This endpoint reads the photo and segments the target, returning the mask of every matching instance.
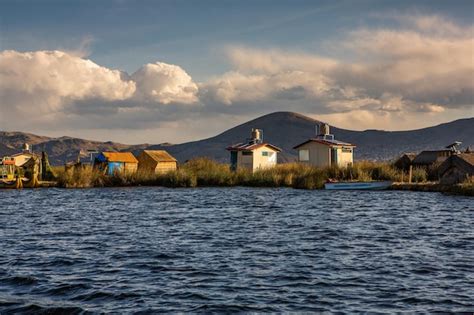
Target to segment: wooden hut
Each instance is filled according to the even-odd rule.
[[[468,153],[464,153],[452,155],[443,162],[438,169],[441,184],[454,184],[463,182],[466,180],[474,180],[474,153]]]
[[[103,171],[109,175],[113,175],[118,172],[130,172],[128,173],[136,172],[138,167],[138,161],[135,157],[131,152],[101,152],[95,159],[94,167],[95,167]]]
[[[413,160],[411,165],[415,168],[422,168],[427,172],[427,176],[429,180],[439,180],[438,173],[438,167],[450,156],[455,152],[449,148],[444,150],[422,151]]]
[[[144,150],[137,156],[138,162],[138,168],[139,172],[164,173],[178,169],[177,168],[177,160],[173,157],[165,150]]]
[[[436,150],[432,151],[423,151],[420,153],[413,159],[412,164],[413,166],[424,167],[428,167],[441,164],[441,163],[454,153],[453,152],[452,150]]]
[[[405,153],[397,159],[394,163],[394,165],[397,169],[407,171],[409,170],[409,168],[413,161],[416,156],[416,153]]]

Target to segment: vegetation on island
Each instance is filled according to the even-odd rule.
[[[414,168],[412,172],[412,183],[408,184],[408,173],[395,168],[391,163],[381,162],[359,161],[348,167],[333,167],[319,168],[297,163],[291,163],[279,164],[275,167],[256,171],[247,170],[231,171],[228,164],[220,163],[207,158],[198,158],[189,161],[180,166],[179,169],[162,174],[144,173],[140,172],[132,173],[117,173],[113,176],[109,176],[88,165],[83,165],[70,168],[67,171],[63,168],[56,168],[58,187],[69,188],[114,187],[145,186],[160,186],[174,188],[199,187],[227,187],[236,186],[259,187],[284,187],[302,189],[322,189],[328,180],[345,181],[369,181],[388,180],[397,183],[390,189],[401,190],[433,191],[470,196],[474,196],[474,182],[467,182],[455,185],[441,185],[437,182],[429,181],[427,171],[422,168]]]
[[[278,187],[288,187],[304,189],[321,189],[329,179],[340,181],[363,181],[386,180],[399,182],[408,179],[408,174],[398,170],[389,163],[361,161],[347,167],[333,167],[319,168],[307,165],[296,163],[279,164],[275,167],[256,171],[246,170],[231,171],[228,164],[220,163],[207,158],[197,158],[181,165],[179,169],[162,174],[138,173],[117,173],[113,176],[108,176],[89,166],[79,166],[66,170],[55,170],[58,174],[58,183],[60,187],[75,188],[98,187],[137,186],[193,187],[220,186]],[[427,178],[426,170],[414,168],[412,182],[425,182]]]

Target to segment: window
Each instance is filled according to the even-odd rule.
[[[251,151],[242,151],[242,155],[245,156],[249,156],[253,155],[253,152]]]
[[[348,147],[342,147],[342,152],[351,153],[352,152],[352,148]]]
[[[299,150],[299,161],[309,161],[309,150]]]
[[[269,156],[269,152],[265,151],[262,151],[262,156]]]

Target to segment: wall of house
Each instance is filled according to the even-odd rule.
[[[177,163],[175,162],[158,162],[158,163],[155,169],[155,173],[164,173],[178,169],[177,168]]]
[[[148,154],[146,154],[142,151],[137,158],[138,162],[138,171],[146,173],[151,172],[149,173],[154,172],[154,171],[157,166],[157,162],[151,158]]]
[[[299,161],[302,163],[306,163],[313,166],[320,167],[324,167],[331,166],[331,154],[332,148],[330,146],[315,142],[310,142],[298,148],[298,150],[309,150],[309,161]],[[344,167],[348,165],[353,163],[353,152],[344,152],[343,147],[333,147],[336,151],[336,157],[337,165]]]
[[[461,183],[469,179],[474,180],[474,176],[469,174],[455,166],[452,166],[441,175],[440,182],[442,184],[450,185],[454,184]]]
[[[269,147],[261,147],[253,151],[253,170],[269,168],[270,167],[274,167],[277,163],[277,152],[271,148]],[[267,152],[268,155],[264,156],[263,153]]]
[[[237,169],[247,168],[248,169],[253,169],[253,154],[251,155],[246,155],[242,154],[245,152],[241,151],[238,151],[237,158]]]
[[[298,148],[298,150],[309,150],[309,161],[300,161],[301,163],[305,163],[313,166],[322,167],[330,166],[331,162],[331,148],[328,146],[320,143],[314,142],[310,142]]]
[[[138,163],[124,163],[124,171],[129,173],[133,173],[137,171],[138,167]]]
[[[353,149],[351,149],[351,152],[344,152],[343,147],[338,147],[337,150],[337,156],[338,154],[337,161],[337,165],[343,167],[345,167],[353,163]]]
[[[119,162],[108,162],[107,165],[107,175],[112,176],[116,173],[121,172],[122,172],[124,167],[123,163]]]

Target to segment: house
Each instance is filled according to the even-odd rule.
[[[113,175],[118,172],[127,172],[132,173],[137,171],[138,165],[138,161],[135,157],[131,152],[100,152],[95,159],[94,167],[95,167],[103,171],[108,175]]]
[[[336,165],[343,167],[353,164],[353,152],[355,145],[337,140],[334,139],[334,135],[329,133],[329,125],[325,124],[321,124],[317,126],[317,136],[306,141],[294,147],[294,149],[298,151],[298,162],[307,164],[318,167],[324,167]]]
[[[443,150],[423,151],[416,156],[412,161],[412,165],[418,167],[428,167],[435,166],[440,164],[450,156],[453,154],[453,151],[449,149],[445,149]]]
[[[252,129],[252,136],[246,142],[233,145],[226,148],[230,153],[231,170],[246,169],[250,169],[254,171],[261,169],[273,167],[277,164],[277,155],[281,150],[281,149],[271,144],[263,142],[263,131],[259,129]]]
[[[177,169],[177,160],[173,157],[165,150],[144,150],[137,156],[138,162],[138,169],[140,172],[163,173]]]
[[[405,153],[394,162],[394,166],[398,169],[401,170],[408,171],[410,166],[412,163],[412,162],[416,156],[416,153]]]
[[[15,163],[15,166],[21,167],[33,157],[37,156],[36,155],[30,151],[30,147],[29,144],[25,143],[26,144],[23,144],[22,152],[16,153],[17,154],[12,154],[10,157],[14,159]]]
[[[455,154],[449,157],[440,165],[438,169],[438,173],[440,178],[440,183],[445,184],[454,184],[463,182],[466,180],[474,180],[474,153],[467,152],[465,153]]]
[[[13,158],[9,157],[2,157],[4,158],[0,158],[0,180],[13,180],[15,175],[15,161]]]

